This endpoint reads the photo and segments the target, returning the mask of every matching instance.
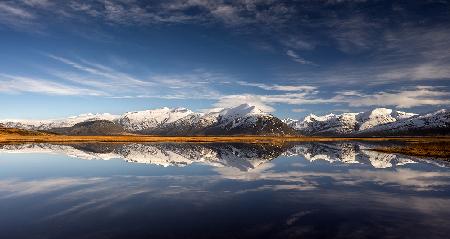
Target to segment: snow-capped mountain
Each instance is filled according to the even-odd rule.
[[[357,124],[356,113],[345,113],[340,115],[328,114],[323,116],[319,116],[312,114],[306,116],[303,121],[293,121],[289,125],[297,130],[302,134],[309,135],[328,135],[343,134],[350,133],[354,131]]]
[[[130,112],[121,115],[103,114],[85,114],[64,119],[48,120],[0,120],[4,127],[32,130],[38,130],[71,135],[108,135],[134,133],[139,134],[168,135],[292,135],[341,136],[416,135],[445,135],[450,134],[450,114],[448,110],[442,110],[432,113],[421,115],[383,108],[377,108],[371,111],[355,113],[329,114],[321,116],[310,114],[302,120],[286,119],[282,121],[276,117],[248,104],[243,104],[235,107],[211,110],[205,113],[192,111],[185,108],[167,108]]]
[[[206,135],[253,134],[276,135],[295,134],[295,130],[288,126],[276,117],[248,104],[243,104],[236,107],[220,109],[218,109],[205,113],[194,112],[185,108],[179,108],[171,109],[166,107],[158,109],[132,112],[128,112],[122,115],[102,114],[89,114],[71,117],[66,119],[46,120],[1,120],[0,122],[6,127],[11,127],[32,130],[43,130],[57,133],[82,135],[83,134],[95,134],[95,132],[108,132],[108,126],[114,132],[122,132],[117,128],[121,127],[123,132],[143,134],[172,135]],[[99,127],[103,127],[102,130],[94,129],[91,127]],[[95,124],[85,122],[102,121]],[[109,120],[111,123],[104,122]]]
[[[302,121],[289,119],[284,121],[290,126],[296,129],[300,134],[307,135],[339,136],[342,135],[382,135],[419,134],[428,134],[424,131],[432,131],[433,134],[447,134],[450,126],[450,115],[448,110],[442,110],[429,114],[421,115],[383,108],[377,108],[371,111],[356,113],[330,114],[322,116],[318,116],[311,114],[305,117]]]
[[[184,117],[193,113],[195,113],[187,109],[183,108],[178,108],[172,109],[165,107],[159,109],[140,111],[132,112],[128,112],[122,115],[116,120],[119,124],[123,126],[125,130],[132,131],[150,131],[157,128],[162,126],[162,125],[171,123],[176,121]]]
[[[420,135],[426,133],[436,135],[444,135],[450,133],[450,113],[447,109],[443,109],[435,112],[422,115],[415,115],[412,117],[405,118],[388,124],[380,124],[365,130],[366,131],[360,132],[365,134],[380,135],[389,135],[389,132],[395,132],[403,134],[409,134],[413,135],[416,134]]]
[[[95,114],[89,113],[87,114],[83,114],[76,116],[72,116],[64,119],[36,120],[12,119],[0,120],[0,123],[4,125],[5,127],[16,128],[31,130],[48,130],[54,128],[72,127],[78,123],[89,121],[104,120],[112,121],[118,118],[119,116],[107,113],[101,114]]]

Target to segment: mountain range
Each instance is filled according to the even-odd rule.
[[[4,127],[47,132],[70,135],[112,135],[135,134],[158,135],[278,135],[332,136],[386,136],[409,135],[448,135],[450,131],[450,112],[445,109],[423,115],[382,108],[377,108],[367,112],[334,114],[329,114],[322,116],[311,114],[302,119],[280,119],[273,115],[263,111],[255,106],[243,104],[236,107],[211,110],[205,113],[194,112],[185,108],[162,108],[150,110],[128,112],[121,115],[115,115],[107,113],[101,114],[84,114],[63,119],[45,120],[0,120],[0,124]]]
[[[329,114],[322,116],[317,116],[313,114],[308,115],[302,120],[297,120],[287,119],[282,121],[298,131],[300,135],[321,136],[387,136],[410,135],[448,135],[450,132],[450,112],[444,109],[422,115],[389,109],[383,108],[377,108],[370,111],[355,113]]]

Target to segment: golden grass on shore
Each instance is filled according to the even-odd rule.
[[[414,142],[445,142],[450,143],[450,137],[368,137],[364,138],[354,137],[313,137],[291,136],[250,136],[246,135],[238,136],[160,136],[138,135],[97,136],[73,136],[49,134],[39,132],[34,135],[27,132],[24,135],[24,132],[0,133],[0,143],[25,143],[42,142],[65,143],[88,142],[108,142],[112,143],[115,142],[119,143],[126,142],[200,142],[208,143],[217,142],[231,142],[254,143],[270,143],[293,142],[320,142],[343,141],[371,141],[375,142],[380,141],[391,141]]]
[[[443,141],[437,141],[433,142],[410,142],[403,145],[388,146],[372,149],[375,151],[386,153],[395,153],[412,156],[427,158],[438,158],[450,160],[450,143]]]
[[[450,137],[364,137],[313,137],[291,136],[251,136],[247,135],[235,136],[160,136],[138,135],[97,136],[72,136],[51,134],[42,132],[3,128],[0,127],[0,143],[5,144],[28,143],[61,143],[66,144],[89,143],[138,143],[165,142],[188,143],[244,143],[257,144],[262,143],[281,144],[293,142],[327,142],[350,141],[358,141],[377,142],[381,143],[386,142],[398,142],[394,144],[389,144],[372,149],[379,152],[403,154],[420,157],[428,157],[450,159]]]

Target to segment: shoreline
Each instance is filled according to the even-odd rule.
[[[20,144],[41,143],[73,145],[78,144],[118,144],[141,143],[194,143],[201,144],[224,143],[259,144],[274,144],[281,145],[295,143],[358,142],[371,142],[377,144],[371,150],[383,153],[389,153],[426,158],[438,158],[446,160],[450,159],[450,136],[438,136],[434,137],[430,136],[386,137],[312,137],[290,136],[252,136],[248,135],[236,136],[160,136],[138,135],[97,136],[74,136],[45,134],[39,135],[0,134],[0,144],[7,145]]]
[[[139,135],[96,136],[78,136],[56,135],[0,135],[0,143],[97,143],[128,143],[163,142],[210,143],[264,143],[297,142],[323,142],[346,141],[357,141],[380,142],[392,141],[401,142],[446,142],[450,144],[450,136],[438,136],[434,137],[428,136],[389,137],[337,137],[285,136],[252,136],[248,135],[238,136],[161,136]]]

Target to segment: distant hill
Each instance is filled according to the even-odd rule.
[[[126,133],[122,126],[118,124],[111,121],[105,120],[96,120],[83,122],[78,123],[71,127],[53,128],[48,130],[49,132],[66,135],[122,135]]]
[[[15,128],[11,128],[5,127],[4,126],[0,124],[0,136],[5,135],[10,135],[25,136],[29,136],[48,135],[52,135],[49,133],[44,132],[29,130]]]

